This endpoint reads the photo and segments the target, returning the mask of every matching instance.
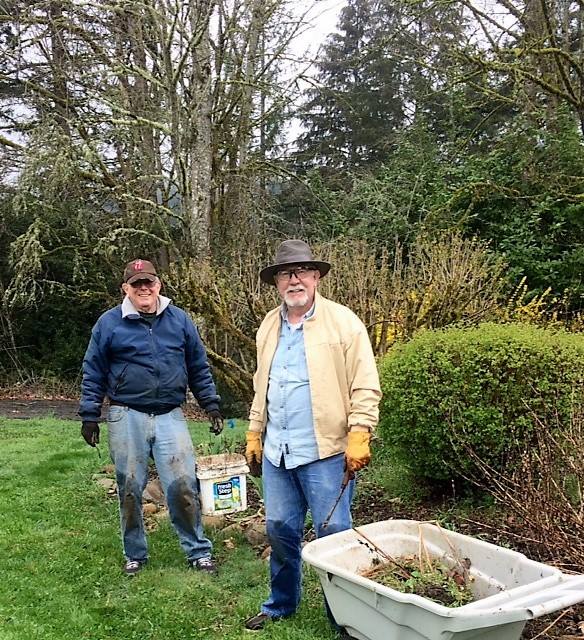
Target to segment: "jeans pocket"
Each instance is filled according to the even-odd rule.
[[[182,423],[186,423],[186,419],[182,410],[179,406],[170,412],[170,417],[171,415],[172,419]]]
[[[120,406],[111,406],[108,411],[107,417],[107,421],[109,425],[119,422],[122,418],[126,409]]]

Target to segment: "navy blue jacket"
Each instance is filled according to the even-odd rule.
[[[183,310],[169,303],[151,325],[135,313],[122,318],[122,304],[103,313],[93,328],[91,338],[83,362],[82,390],[79,413],[83,420],[96,421],[100,416],[102,403],[106,394],[111,400],[145,413],[163,414],[181,405],[185,400],[188,385],[199,404],[206,411],[218,409],[220,400],[213,381],[204,346],[193,322]]]

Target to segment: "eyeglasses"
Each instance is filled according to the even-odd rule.
[[[145,286],[149,288],[153,288],[158,284],[158,280],[153,281],[142,279],[144,280],[138,280],[134,282],[130,283],[131,287],[135,289],[142,288],[140,287]]]
[[[298,279],[302,280],[308,277],[312,273],[317,269],[314,267],[301,266],[301,267],[292,268],[292,269],[283,270],[276,272],[275,277],[276,281],[289,281],[294,274]]]

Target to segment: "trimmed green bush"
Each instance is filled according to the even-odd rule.
[[[500,472],[513,464],[530,443],[536,417],[549,424],[566,424],[573,404],[575,389],[581,394],[584,377],[584,336],[527,325],[486,323],[474,328],[453,328],[422,333],[407,343],[393,348],[379,365],[383,395],[378,432],[388,453],[415,473],[418,478],[434,480],[444,480],[461,477],[473,477],[478,473],[474,456]]]

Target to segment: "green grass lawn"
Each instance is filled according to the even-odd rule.
[[[257,557],[243,538],[235,538],[235,549],[228,549],[219,535],[208,532],[213,540],[221,574],[215,578],[188,570],[176,536],[167,520],[149,535],[150,563],[144,571],[131,579],[123,575],[117,501],[106,498],[105,491],[90,478],[108,462],[106,428],[102,429],[101,459],[79,436],[80,423],[50,419],[24,421],[0,419],[0,594],[0,640],[116,640],[137,639],[144,640],[233,639],[254,635],[244,631],[242,621],[259,610],[259,605],[268,593],[268,565]],[[268,626],[261,634],[262,639],[332,640],[335,636],[326,621],[318,579],[307,571],[302,608],[294,617]],[[196,443],[210,443],[207,424],[191,423],[191,432]],[[245,426],[242,422],[228,434],[232,439],[242,434]]]

